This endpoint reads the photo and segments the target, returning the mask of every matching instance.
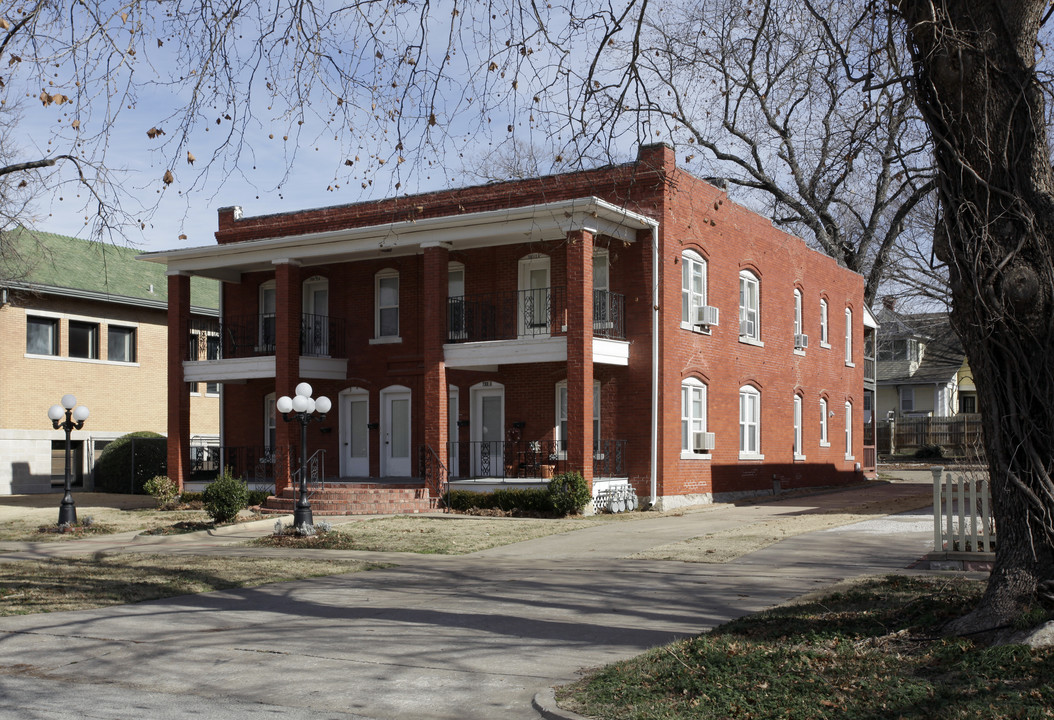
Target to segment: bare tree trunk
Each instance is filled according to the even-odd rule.
[[[981,606],[949,628],[953,633],[1002,628],[1038,603],[1054,605],[1054,484],[1051,479],[1054,436],[1054,184],[1045,125],[1044,101],[1035,66],[1038,33],[1047,3],[1043,0],[936,0],[932,2],[892,0],[907,24],[908,40],[913,53],[916,99],[934,138],[942,217],[935,233],[935,253],[948,263],[953,303],[952,322],[963,341],[976,381],[983,418],[998,537],[995,566]]]

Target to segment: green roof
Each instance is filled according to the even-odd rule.
[[[7,231],[0,231],[0,283],[27,286],[45,291],[49,288],[74,290],[119,302],[149,301],[167,305],[168,280],[165,266],[137,260],[140,251],[103,242],[85,240],[18,227]],[[219,282],[207,278],[193,277],[191,281],[191,300],[194,307],[219,309]]]

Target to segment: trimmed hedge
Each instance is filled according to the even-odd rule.
[[[95,490],[101,492],[147,494],[145,487],[146,482],[154,477],[167,475],[167,441],[162,435],[149,431],[140,431],[127,434],[106,445],[95,464],[93,474]]]
[[[563,516],[579,513],[584,506],[591,501],[590,492],[582,475],[578,472],[567,472],[554,477],[545,488],[527,488],[501,489],[490,492],[476,492],[457,489],[449,491],[447,495],[447,506],[454,511],[464,512],[474,509],[496,509],[505,512],[516,512]]]
[[[231,522],[238,516],[239,512],[248,506],[249,491],[245,482],[231,474],[229,468],[225,468],[223,474],[207,486],[202,494],[205,510],[215,523],[226,523]]]

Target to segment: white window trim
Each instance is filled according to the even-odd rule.
[[[795,287],[793,292],[794,300],[794,327],[793,331],[795,338],[795,342],[798,335],[804,334],[803,327],[803,317],[802,308],[803,302],[801,289]],[[800,348],[795,346],[793,350],[794,354],[801,356],[805,356],[806,352],[804,348]]]
[[[739,407],[740,405],[739,418],[740,437],[739,444],[739,460],[763,460],[764,456],[761,452],[761,395],[759,390],[752,385],[742,386],[739,390]],[[754,424],[755,428],[755,438],[757,449],[756,451],[744,450],[742,443],[742,430],[744,423],[742,408],[742,400],[745,395],[751,396],[755,398],[755,407],[757,419]]]
[[[697,378],[686,378],[681,385],[681,414],[682,430],[681,459],[694,460],[712,460],[712,452],[696,453],[691,447],[691,440],[693,432],[690,423],[696,419],[685,414],[685,392],[694,388],[702,391],[702,403],[701,432],[707,432],[708,399],[708,386]],[[685,436],[683,430],[683,425],[686,419],[689,423],[687,438],[688,447],[685,446]],[[692,401],[689,397],[688,406],[690,407]]]
[[[748,270],[743,270],[739,272],[740,292],[739,315],[740,331],[744,320],[744,316],[753,310],[753,333],[747,334],[740,332],[739,339],[741,343],[763,347],[765,343],[761,342],[760,317],[760,279],[752,272]],[[748,286],[754,285],[754,304],[743,305],[744,290],[744,282]]]
[[[401,343],[401,283],[399,270],[388,268],[378,271],[375,275],[375,288],[374,303],[375,309],[374,318],[375,322],[374,335],[369,344]],[[384,309],[395,308],[397,314],[396,331],[395,335],[381,335],[381,280],[395,278],[398,284],[396,302],[395,306],[384,306]]]
[[[819,446],[823,448],[829,448],[830,446],[828,431],[829,403],[826,398],[820,398],[821,414],[821,430]]]
[[[829,336],[829,331],[828,304],[826,299],[821,298],[820,303],[820,308],[821,312],[820,317],[820,339],[819,343],[821,348],[830,349]]]
[[[106,340],[107,350],[106,361],[119,365],[130,366],[134,366],[138,365],[138,360],[134,361],[111,360],[109,356],[109,335],[115,329],[132,331],[135,339],[135,345],[134,349],[136,358],[139,358],[139,328],[138,323],[130,323],[119,322],[115,323],[107,323],[106,328],[107,342]]]
[[[712,328],[695,325],[693,321],[693,315],[696,308],[707,305],[708,291],[708,263],[702,255],[693,250],[685,250],[682,254],[681,260],[682,266],[682,285],[681,289],[682,301],[682,314],[680,328],[707,335],[712,334]],[[693,265],[701,266],[702,288],[701,293],[694,293],[691,289],[691,278]],[[688,314],[686,319],[684,315],[684,302],[686,293],[688,297]],[[688,286],[685,285],[684,272],[689,274]]]
[[[856,460],[852,453],[853,430],[852,427],[852,403],[848,401],[845,404],[845,444],[846,442],[845,460],[850,461]]]
[[[793,412],[794,432],[794,446],[793,457],[794,461],[803,461],[807,458],[804,453],[803,436],[803,399],[801,395],[795,393],[794,398]]]
[[[852,308],[845,308],[846,329],[845,340],[845,367],[856,367],[852,360],[853,346],[852,333],[853,329],[852,322]]]

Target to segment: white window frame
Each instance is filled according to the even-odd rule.
[[[567,379],[557,383],[555,387],[555,416],[554,437],[557,454],[559,459],[566,460],[567,449],[564,445],[567,428]],[[595,380],[593,384],[593,427],[594,449],[600,437],[601,421],[600,403],[601,399],[601,385],[600,381]]]
[[[794,438],[793,457],[794,461],[803,461],[807,458],[804,453],[803,441],[802,410],[803,399],[801,395],[795,393],[793,403]]]
[[[827,299],[820,298],[820,347],[829,349],[831,347],[829,343],[828,307]]]
[[[691,377],[682,381],[681,388],[681,459],[710,459],[713,455],[709,452],[698,453],[693,449],[692,439],[695,432],[707,432],[708,396],[708,386],[697,378]],[[700,416],[696,417],[693,411],[694,407],[693,399],[698,398],[700,407]]]
[[[845,366],[850,367],[855,367],[852,359],[853,347],[853,342],[852,338],[853,334],[852,308],[845,308],[846,331],[845,336]]]
[[[845,452],[845,460],[850,461],[855,459],[852,453],[852,443],[853,439],[852,422],[852,401],[846,401],[845,406],[845,441],[846,445]]]
[[[276,352],[277,336],[277,282],[273,279],[261,283],[258,290],[258,351],[264,352],[269,351],[271,355]],[[266,316],[271,315],[270,339],[268,338]]]
[[[794,298],[794,339],[795,343],[794,352],[799,355],[805,355],[805,349],[797,347],[797,337],[804,334],[803,325],[803,315],[802,311],[803,301],[802,291],[798,288],[794,288],[793,294]]]
[[[750,385],[744,385],[739,390],[739,460],[763,460],[764,456],[761,452],[761,395],[758,389]]]
[[[682,302],[682,308],[681,328],[707,333],[711,332],[694,324],[694,317],[696,308],[707,305],[708,276],[707,278],[708,267],[707,260],[694,250],[685,250],[682,254],[682,286],[681,290]],[[698,290],[693,287],[693,281],[698,278],[700,286]]]
[[[740,342],[763,346],[760,336],[760,279],[752,272],[748,270],[742,270],[739,274],[740,297],[739,311],[740,333],[739,338]]]
[[[398,343],[402,342],[400,332],[401,328],[400,305],[400,272],[395,269],[387,268],[375,273],[375,335],[369,344]],[[382,294],[381,289],[382,281],[395,279],[395,304],[382,305]],[[395,334],[382,334],[382,325],[381,321],[382,311],[395,310]]]
[[[264,407],[263,405],[264,417],[263,444],[268,461],[273,462],[275,454],[277,442],[277,424],[276,393],[273,392],[268,394],[264,397]],[[272,441],[272,429],[274,432],[274,438]]]
[[[830,447],[828,435],[828,419],[830,414],[828,400],[825,398],[820,398],[820,409],[821,413],[820,432],[820,439],[819,446],[825,448]]]

